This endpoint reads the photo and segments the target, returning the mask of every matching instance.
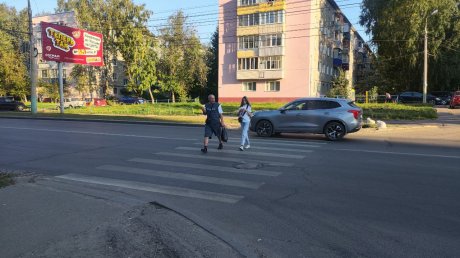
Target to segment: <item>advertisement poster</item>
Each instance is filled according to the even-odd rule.
[[[42,22],[41,24],[42,32],[42,43],[43,51],[42,56],[43,60],[67,63],[95,66],[103,66],[103,35],[99,33],[87,31],[75,28],[68,27],[55,24]]]

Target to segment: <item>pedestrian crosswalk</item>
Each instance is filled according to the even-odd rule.
[[[181,146],[174,147],[165,151],[147,153],[141,157],[133,157],[111,164],[101,164],[88,174],[66,174],[55,177],[59,180],[88,184],[95,186],[114,187],[151,193],[153,198],[158,196],[180,198],[189,198],[231,204],[237,203],[255,191],[259,190],[274,178],[282,176],[285,172],[295,168],[295,164],[301,160],[307,158],[312,153],[328,144],[328,142],[316,141],[303,141],[258,139],[251,142],[251,149],[243,151],[238,150],[238,139],[230,139],[224,150],[209,148],[207,154],[202,154],[197,143],[189,142]]]

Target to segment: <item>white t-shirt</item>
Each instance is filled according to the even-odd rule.
[[[251,119],[248,113],[249,112],[253,111],[252,110],[250,105],[246,105],[242,107],[240,107],[239,112],[240,115],[242,111],[243,112],[245,112],[241,110],[246,109],[246,111],[242,117],[243,117],[243,122],[250,122]]]
[[[221,105],[219,104],[218,110],[219,114],[223,114],[223,110]]]

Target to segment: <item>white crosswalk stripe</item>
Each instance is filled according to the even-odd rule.
[[[157,152],[159,153],[155,153],[155,155],[167,156],[172,157],[189,158],[196,159],[213,160],[222,161],[235,162],[239,163],[246,162],[241,158],[234,158],[217,156],[213,156],[210,154],[205,155],[201,154],[186,154],[182,153],[162,152]],[[287,167],[291,167],[294,166],[294,163],[290,163],[271,161],[257,160],[251,159],[250,162],[255,163],[261,163],[265,164],[269,166]],[[197,149],[194,149],[195,152],[197,152]]]
[[[107,165],[97,167],[97,169],[109,171],[113,171],[127,173],[159,177],[189,181],[205,183],[213,184],[230,186],[246,188],[253,189],[257,189],[265,183],[261,183],[239,180],[202,176],[184,173],[168,172],[155,170],[135,168],[122,166]]]
[[[80,175],[76,174],[65,174],[67,175],[56,176],[57,178],[86,183],[118,187],[136,190],[158,193],[170,195],[202,199],[221,202],[228,203],[235,203],[244,198],[244,196],[225,194],[213,192],[199,190],[195,190],[187,188],[176,187],[152,184],[143,182],[122,180],[98,177]]]
[[[251,145],[251,150],[263,150],[274,151],[289,152],[306,153],[310,153],[313,151],[311,150],[296,149],[288,148],[281,148],[265,147]],[[225,147],[228,148],[232,148],[236,149],[240,147],[240,145],[238,145],[226,144]],[[195,145],[202,145],[202,143],[195,143]],[[316,146],[314,147],[318,147],[320,146]]]
[[[202,154],[198,143],[189,143],[185,146],[180,146],[171,151],[152,153],[154,157],[135,157],[128,159],[128,165],[102,164],[96,167],[96,171],[106,171],[111,172],[109,176],[90,176],[78,174],[69,174],[57,176],[57,180],[64,180],[108,187],[115,187],[160,194],[167,196],[174,196],[234,204],[245,198],[249,191],[257,191],[270,179],[281,175],[286,168],[294,169],[295,161],[303,159],[315,150],[322,147],[328,143],[311,141],[303,142],[272,140],[259,140],[251,142],[252,146],[250,150],[242,151],[237,150],[239,141],[231,139],[229,144],[225,144],[225,150],[218,150],[210,147],[207,154]],[[154,183],[118,179],[110,177],[126,177],[127,174],[138,175]],[[215,193],[216,186],[223,186]],[[251,166],[258,167],[259,163],[264,165],[257,169]],[[214,191],[206,191],[208,187]],[[244,169],[245,165],[252,168]],[[188,187],[182,187],[185,182]],[[151,169],[146,165],[153,165]],[[243,190],[245,195],[240,195]]]
[[[178,167],[187,168],[193,168],[207,170],[211,170],[217,172],[225,172],[232,173],[247,174],[263,176],[278,176],[282,173],[272,171],[268,171],[251,169],[240,169],[224,167],[211,165],[200,164],[196,164],[183,162],[177,162],[161,160],[139,158],[135,158],[128,161],[134,162],[151,164],[158,165]]]
[[[294,144],[300,147],[302,147],[306,145],[325,145],[330,144],[326,141],[316,140],[275,140],[271,139],[251,138],[251,142],[259,144],[270,144],[283,145],[287,145]],[[239,142],[242,140],[239,138],[229,138],[229,142]],[[299,144],[300,141],[303,144]]]
[[[225,150],[217,150],[209,148],[207,152],[219,152],[233,154],[249,156],[254,156],[271,157],[276,158],[297,159],[303,159],[307,156],[301,155],[286,154],[278,153],[257,152],[245,152],[223,149]],[[197,151],[197,148],[189,147],[177,147],[176,150]],[[314,151],[308,150],[309,154],[310,153]]]

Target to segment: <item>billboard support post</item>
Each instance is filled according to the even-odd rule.
[[[60,113],[63,114],[64,114],[64,96],[63,79],[63,64],[62,62],[58,62],[59,83],[59,87],[60,103]]]

